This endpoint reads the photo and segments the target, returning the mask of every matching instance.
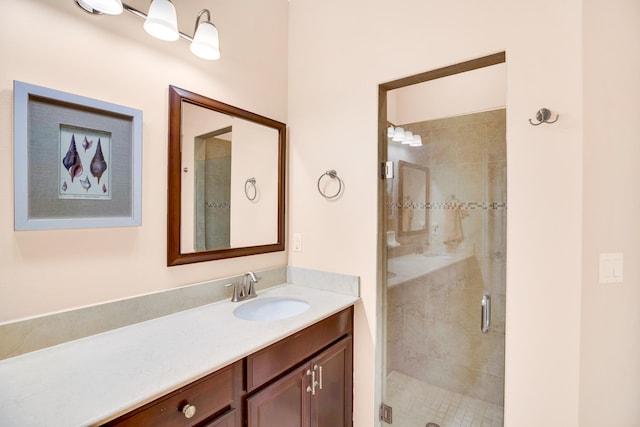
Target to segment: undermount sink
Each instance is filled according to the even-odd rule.
[[[283,319],[295,316],[304,312],[310,308],[310,304],[303,300],[290,297],[267,297],[259,298],[245,303],[234,309],[233,313],[235,317],[245,320],[256,321],[266,321]]]

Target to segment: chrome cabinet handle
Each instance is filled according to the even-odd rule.
[[[323,384],[322,386],[323,380],[322,366],[319,366],[317,365],[313,368],[316,369],[316,367],[319,371],[319,380],[318,385],[320,390],[324,389],[323,388]]]
[[[482,333],[486,333],[490,330],[491,312],[491,295],[489,292],[485,291],[482,296],[482,300],[481,325],[481,329]]]
[[[316,378],[315,367],[313,371],[312,371],[308,369],[306,373],[307,376],[311,375],[311,386],[307,386],[306,390],[307,392],[311,392],[312,396],[316,394],[316,390],[315,388],[318,383],[316,382]]]

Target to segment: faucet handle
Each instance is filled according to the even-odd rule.
[[[233,302],[237,302],[241,300],[240,296],[241,292],[241,288],[240,283],[229,283],[224,285],[225,287],[229,287],[233,286],[233,292],[231,300]]]

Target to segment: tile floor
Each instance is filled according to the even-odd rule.
[[[393,370],[388,376],[385,403],[393,408],[393,418],[392,427],[424,427],[430,422],[435,423],[441,427],[503,427],[503,408],[497,405],[472,398],[425,383]]]

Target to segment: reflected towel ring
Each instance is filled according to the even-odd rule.
[[[340,177],[338,177],[336,170],[329,170],[320,176],[317,183],[317,187],[320,194],[327,199],[333,199],[337,197],[341,194],[343,187],[343,182]],[[339,185],[338,189],[336,193],[332,195],[328,195],[323,192],[320,185],[322,180],[324,176],[328,176],[333,179],[337,180]]]
[[[550,110],[546,108],[542,108],[536,113],[536,117],[537,123],[534,123],[530,118],[529,120],[530,124],[534,126],[537,126],[543,123],[551,124],[557,122],[559,118],[559,114],[558,116],[557,114],[555,120],[551,121],[548,120],[551,118],[551,112]]]
[[[256,199],[257,195],[256,179],[253,177],[246,180],[244,188],[245,194],[248,199],[248,200],[253,201]],[[253,190],[253,196],[250,196],[250,192],[252,188]]]

